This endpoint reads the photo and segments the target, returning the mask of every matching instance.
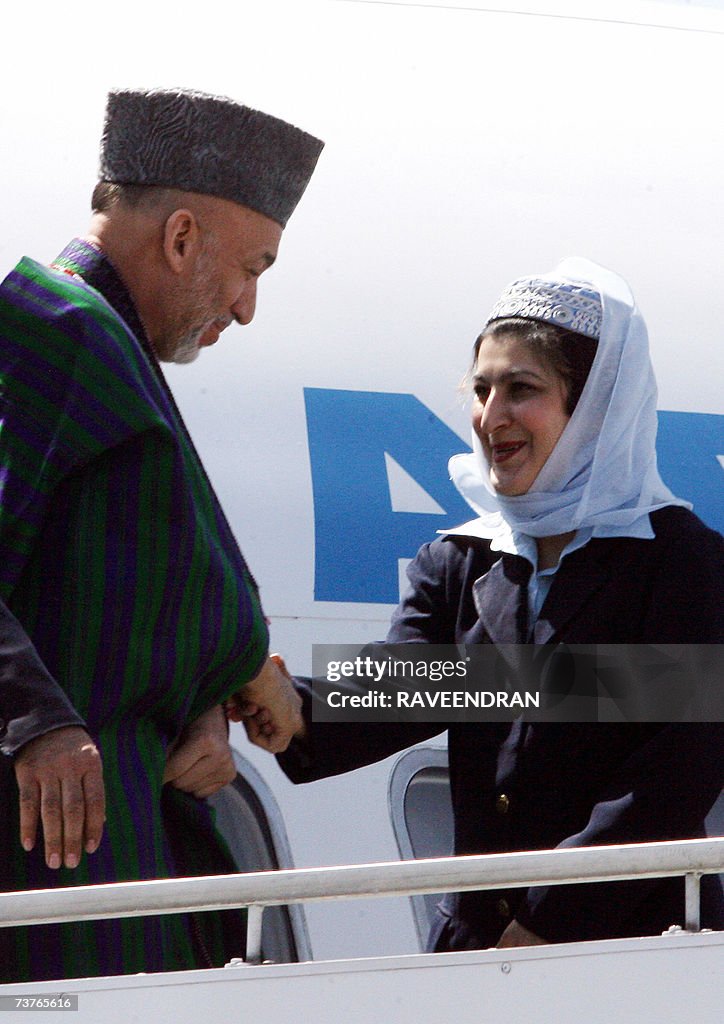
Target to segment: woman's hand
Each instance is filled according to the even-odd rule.
[[[270,655],[260,674],[227,702],[227,715],[232,721],[243,722],[250,742],[272,753],[284,752],[294,737],[303,737],[306,731],[302,713],[302,701],[294,686],[283,659],[279,654]]]
[[[523,926],[513,919],[506,928],[502,934],[496,948],[508,948],[548,944],[546,941]]]

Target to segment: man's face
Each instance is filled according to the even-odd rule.
[[[193,263],[176,283],[163,336],[154,339],[154,347],[160,360],[187,364],[196,359],[201,348],[215,344],[224,329],[234,320],[243,325],[250,323],[255,313],[257,281],[260,276],[275,260],[283,229],[272,220],[247,208],[222,200],[207,199],[204,204],[204,215],[200,223],[202,234],[202,246]]]

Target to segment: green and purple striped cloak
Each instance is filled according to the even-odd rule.
[[[80,279],[24,259],[0,286],[0,594],[28,632],[45,664],[85,721],[102,752],[107,794],[107,824],[102,845],[75,870],[49,871],[43,863],[42,842],[28,855],[18,845],[17,798],[3,808],[5,858],[12,887],[23,889],[231,870],[204,803],[167,788],[161,800],[165,750],[187,723],[254,677],[266,655],[268,638],[257,590],[153,356],[124,286],[100,252],[78,241],[63,252],[62,266],[109,283],[104,295]],[[202,915],[14,930],[11,953],[0,969],[8,981],[175,969],[205,964],[196,940],[201,929],[213,963],[241,950],[223,947],[221,915]]]

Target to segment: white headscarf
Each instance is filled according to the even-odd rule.
[[[552,452],[526,495],[512,496],[497,495],[490,482],[490,467],[473,430],[473,453],[454,456],[449,462],[450,476],[463,497],[478,514],[479,519],[453,531],[500,539],[512,530],[533,537],[551,536],[581,529],[590,529],[593,536],[622,536],[653,537],[648,513],[670,504],[691,508],[691,504],[674,496],[659,477],[655,450],[657,389],[649,354],[646,326],[624,279],[586,259],[570,258],[561,262],[551,273],[539,276],[551,285],[575,283],[589,285],[601,295],[603,311],[601,332],[594,360],[579,402]]]

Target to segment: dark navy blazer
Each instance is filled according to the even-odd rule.
[[[724,735],[722,724],[547,723],[457,723],[448,728],[450,775],[455,824],[455,853],[466,854],[652,841],[704,836],[703,820],[724,784]],[[532,634],[537,644],[724,644],[723,588],[724,540],[685,509],[670,506],[652,514],[655,539],[595,539],[562,560]],[[484,948],[496,943],[511,917],[550,942],[655,934],[684,921],[684,888],[682,878],[458,894],[445,898],[431,942],[436,949]],[[486,540],[449,535],[423,547],[409,568],[410,587],[393,617],[388,642],[515,644],[528,637],[526,618],[529,563],[517,556],[492,554]],[[308,781],[368,764],[442,730],[440,724],[311,724],[310,688],[301,683],[311,742],[294,745],[278,760],[293,781]],[[724,928],[724,912],[718,880],[710,877],[703,886],[703,925]],[[479,593],[480,615],[473,602],[473,582],[484,577]]]

